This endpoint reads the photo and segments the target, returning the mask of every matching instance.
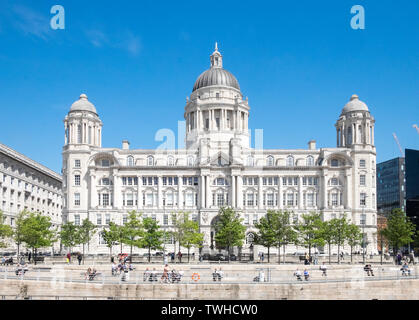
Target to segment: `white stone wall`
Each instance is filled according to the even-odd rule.
[[[4,145],[0,144],[0,209],[3,213],[5,220],[4,222],[14,227],[18,213],[25,209],[32,212],[39,212],[51,218],[52,225],[57,228],[61,225],[62,213],[62,177],[58,174]],[[2,249],[2,251],[12,251],[16,250],[15,244],[10,241],[7,248]],[[55,250],[59,249],[59,244],[54,245]],[[52,251],[49,247],[45,251]]]

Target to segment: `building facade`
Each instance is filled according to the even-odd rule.
[[[95,107],[84,94],[73,104],[64,120],[65,134],[65,144],[63,148],[63,187],[64,199],[63,220],[78,223],[87,218],[102,228],[112,221],[121,224],[126,220],[128,211],[135,210],[158,221],[163,228],[170,229],[172,222],[170,218],[171,213],[188,211],[199,224],[204,236],[203,253],[214,248],[214,225],[220,206],[230,206],[239,212],[247,226],[245,250],[249,250],[255,233],[254,224],[270,209],[292,211],[292,223],[297,223],[303,213],[315,211],[322,214],[324,220],[344,216],[357,225],[363,225],[369,243],[368,252],[376,252],[376,150],[374,144],[374,131],[375,121],[366,105],[355,94],[344,107],[336,123],[336,147],[317,149],[315,141],[310,141],[307,149],[284,150],[280,149],[263,150],[250,147],[248,122],[250,110],[248,100],[244,99],[237,79],[223,67],[223,58],[217,47],[210,57],[210,68],[198,77],[184,109],[184,118],[186,122],[185,148],[173,150],[157,150],[130,149],[129,142],[123,141],[122,148],[102,148],[102,123]],[[108,253],[107,249],[99,235],[90,244],[91,252]],[[173,250],[168,240],[166,250]],[[290,246],[288,250],[292,252],[297,249]]]
[[[412,218],[416,225],[419,225],[419,150],[405,149],[406,175],[406,213],[408,217]]]
[[[60,227],[62,219],[62,177],[57,173],[10,148],[0,143],[0,209],[3,213],[4,222],[14,228],[17,216],[22,210],[27,210],[31,212],[39,212],[51,218],[52,225],[55,229]],[[9,247],[4,249],[4,251],[15,250],[15,245],[9,241]]]
[[[405,158],[399,157],[377,164],[377,209],[379,214],[387,216],[391,213],[394,208],[399,208],[405,212],[406,206],[405,199],[406,195],[405,182]]]

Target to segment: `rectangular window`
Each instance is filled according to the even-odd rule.
[[[245,214],[244,219],[244,223],[245,225],[249,225],[250,223],[250,218],[249,214]]]
[[[110,219],[110,214],[106,214],[105,217],[105,224],[108,225],[109,225],[110,221],[111,217]]]
[[[365,225],[366,223],[366,214],[361,214],[360,217],[360,223],[361,225]]]
[[[274,195],[272,192],[271,194],[267,194],[267,205],[269,206],[273,206],[274,204]]]
[[[193,206],[193,193],[187,193],[186,196],[186,206],[190,207]]]
[[[146,196],[146,206],[152,206],[153,204],[153,194],[151,193],[147,193]]]
[[[168,225],[168,221],[169,219],[168,214],[164,214],[163,219],[163,223],[164,225]]]
[[[122,222],[124,226],[126,224],[128,220],[128,216],[126,214],[124,215],[123,216],[123,221]]]
[[[307,206],[309,207],[313,207],[314,205],[314,194],[312,193],[308,193],[307,196]]]
[[[361,159],[359,163],[360,168],[365,168],[366,166],[366,160],[362,159]]]
[[[102,215],[101,214],[97,214],[97,225],[102,225]]]
[[[133,194],[131,193],[127,194],[126,195],[126,205],[129,206],[133,206],[134,202],[133,204]]]
[[[360,196],[360,205],[362,206],[366,206],[366,193],[361,193]]]
[[[331,194],[332,198],[332,206],[337,206],[338,204],[338,195],[337,193],[333,193]]]
[[[77,206],[81,205],[80,204],[80,193],[75,193],[74,196],[74,204]]]
[[[75,180],[73,181],[75,181],[75,185],[78,186],[80,186],[80,175],[76,175],[74,176]]]
[[[259,215],[255,214],[253,216],[253,225],[256,225],[258,222],[258,216]]]
[[[74,224],[76,225],[80,225],[80,215],[74,215]]]
[[[360,184],[361,186],[365,186],[366,184],[366,176],[364,175],[360,175]]]
[[[249,193],[247,195],[247,205],[250,206],[254,206],[254,195],[255,194]]]
[[[293,206],[294,204],[294,194],[292,193],[288,193],[287,196],[287,206]]]
[[[75,168],[80,168],[81,166],[81,161],[78,159],[76,159],[75,162]]]
[[[109,206],[109,195],[108,193],[104,193],[103,195],[102,193],[102,205],[105,206]]]
[[[224,204],[224,194],[217,194],[217,206],[223,206]]]

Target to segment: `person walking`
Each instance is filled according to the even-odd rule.
[[[264,254],[262,251],[261,256],[261,260],[263,264],[264,261]]]
[[[322,276],[327,276],[327,267],[323,261],[322,264],[319,269],[322,271]]]
[[[31,263],[31,251],[29,251],[28,256],[28,262]]]
[[[71,255],[68,251],[66,258],[67,258],[67,264],[70,264],[71,260]]]
[[[83,258],[81,253],[78,253],[77,258],[77,259],[79,263],[80,266]]]
[[[182,255],[181,251],[179,251],[178,254],[179,263],[181,263]]]

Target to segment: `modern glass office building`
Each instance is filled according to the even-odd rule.
[[[406,149],[405,153],[406,175],[406,210],[407,216],[413,218],[416,223],[418,223],[419,211],[419,150]]]
[[[405,186],[405,158],[399,157],[394,159],[393,159],[377,164],[377,210],[379,214],[386,216],[390,214],[393,209],[399,208],[405,211],[406,207],[405,198],[406,193]]]

